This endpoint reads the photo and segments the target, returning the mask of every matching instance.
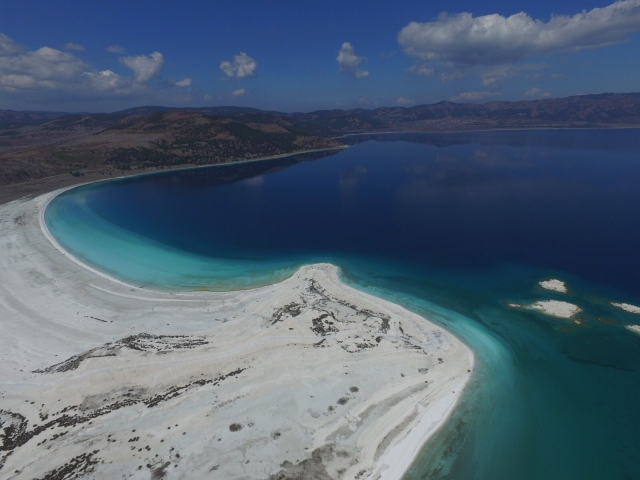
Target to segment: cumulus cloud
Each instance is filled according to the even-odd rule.
[[[184,79],[177,81],[173,82],[173,85],[179,87],[190,87],[192,84],[192,79],[188,77],[185,77]]]
[[[132,81],[109,70],[99,71],[87,71],[87,65],[72,54],[47,47],[32,51],[27,51],[23,49],[5,48],[0,47],[0,90],[16,94],[23,93],[31,97],[36,94],[43,94],[52,93],[57,97],[61,92],[79,97],[104,93],[108,92],[116,94],[127,94],[137,91]],[[5,38],[0,38],[0,43],[7,43]]]
[[[4,34],[0,33],[0,57],[4,57],[9,56],[16,55],[24,51],[26,49],[18,44],[11,38]]]
[[[132,87],[130,79],[117,74],[110,70],[103,70],[105,71],[89,72],[84,72],[83,75],[88,84],[91,86],[93,91],[102,91],[124,89],[129,89]]]
[[[500,81],[508,79],[522,74],[526,72],[530,72],[547,68],[551,65],[545,64],[522,64],[520,65],[502,65],[495,67],[491,67],[483,72],[479,75],[484,86],[495,86]]]
[[[70,42],[63,46],[64,50],[79,51],[85,51],[85,47],[83,45],[71,42]]]
[[[111,53],[123,54],[126,53],[126,49],[118,45],[112,45],[108,47],[105,50]]]
[[[159,52],[155,51],[149,55],[143,55],[123,57],[120,58],[120,62],[133,71],[135,76],[136,81],[143,83],[147,81],[158,74],[164,63],[163,55]]]
[[[397,99],[397,103],[403,105],[413,103],[412,100],[409,99],[405,97],[400,97]]]
[[[220,64],[220,68],[228,78],[234,78],[238,79],[256,77],[257,62],[243,51],[240,54],[233,57],[233,62],[227,61],[222,61]]]
[[[80,59],[69,53],[47,47],[43,47],[34,51],[26,51],[7,36],[0,34],[0,85],[9,89],[27,89],[39,87],[51,89],[67,82],[81,74],[87,66]]]
[[[432,68],[427,67],[429,66],[422,64],[424,65],[414,65],[406,69],[407,72],[412,73],[419,76],[433,76],[435,72],[436,71]]]
[[[242,96],[248,94],[248,92],[246,89],[242,88],[234,91],[232,93],[233,96]]]
[[[474,91],[470,92],[464,92],[458,95],[450,97],[450,100],[456,102],[461,102],[465,103],[481,101],[482,100],[486,100],[493,97],[499,96],[501,94],[498,92],[482,91]]]
[[[507,17],[497,14],[475,17],[470,13],[450,14],[442,13],[436,21],[422,23],[411,22],[398,33],[398,42],[407,54],[426,60],[441,62],[458,66],[495,65],[518,62],[532,56],[566,50],[601,47],[623,41],[631,34],[640,30],[640,0],[621,0],[602,8],[597,8],[570,16],[556,15],[547,22],[534,19],[524,12]]]
[[[525,92],[525,97],[536,98],[547,98],[551,96],[550,92],[544,92],[539,88],[535,87]]]
[[[338,63],[340,72],[350,75],[356,78],[364,78],[369,76],[369,72],[358,68],[361,63],[367,59],[365,57],[357,56],[352,45],[348,42],[343,43],[336,59]]]
[[[0,95],[6,108],[52,108],[69,108],[65,105],[73,105],[78,109],[88,101],[97,102],[107,105],[129,98],[145,99],[150,102],[160,98],[166,100],[171,91],[151,87],[142,82],[157,73],[163,61],[161,54],[127,58],[122,62],[134,71],[132,75],[122,75],[108,69],[92,69],[73,53],[44,46],[34,50],[22,46],[6,35],[0,33]],[[189,86],[191,79],[185,78],[174,83],[178,86]],[[179,101],[185,101],[183,95]]]

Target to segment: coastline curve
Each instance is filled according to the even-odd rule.
[[[473,370],[474,353],[451,333],[398,306],[341,283],[336,266],[325,264],[304,266],[282,282],[249,290],[181,293],[159,292],[130,285],[86,265],[60,246],[47,227],[43,214],[49,202],[67,188],[32,199],[0,206],[0,217],[11,225],[0,234],[4,281],[0,291],[0,310],[5,336],[2,349],[13,354],[12,364],[3,368],[4,391],[11,384],[12,397],[1,415],[24,419],[23,437],[0,462],[8,470],[19,470],[25,477],[44,474],[58,467],[42,447],[44,438],[64,459],[88,458],[84,471],[101,468],[90,459],[99,458],[111,460],[110,475],[137,469],[161,468],[168,460],[181,474],[203,472],[208,466],[201,448],[211,445],[227,463],[214,469],[231,479],[250,468],[253,478],[269,478],[280,473],[318,469],[333,478],[402,478],[426,442],[450,416]],[[134,424],[146,432],[148,452],[158,452],[150,461],[124,459],[134,437],[125,439],[123,426]],[[112,426],[89,427],[83,418],[101,418],[103,408],[97,399],[108,403]],[[56,439],[61,432],[84,443],[109,445],[95,453]],[[177,440],[164,431],[169,420],[188,427]],[[252,462],[238,468],[234,454],[244,444]],[[251,417],[251,413],[265,409],[282,424]],[[268,468],[259,462],[284,453],[292,453]],[[58,422],[60,405],[65,417],[76,418],[71,428]],[[43,401],[41,408],[23,408],[34,397]],[[139,408],[153,403],[154,413],[140,416]],[[37,429],[45,416],[52,435]],[[202,431],[202,423],[217,434],[211,439]],[[52,336],[34,335],[35,325]],[[224,423],[231,417],[239,419],[229,426]],[[174,446],[166,453],[165,439]],[[197,442],[199,429],[206,442]],[[112,436],[122,437],[117,446]],[[218,443],[231,436],[222,448]]]

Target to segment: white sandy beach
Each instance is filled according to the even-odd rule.
[[[324,264],[303,267],[282,283],[251,290],[219,293],[202,292],[184,293],[150,291],[120,283],[76,263],[48,241],[41,228],[40,216],[52,193],[29,200],[21,200],[0,206],[0,384],[0,478],[53,478],[172,478],[277,479],[293,478],[400,479],[424,443],[446,419],[455,406],[473,368],[473,353],[450,333],[399,306],[348,287],[339,280],[336,267]]]

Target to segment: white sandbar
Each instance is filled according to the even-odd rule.
[[[542,288],[553,291],[561,293],[567,293],[568,289],[566,285],[563,281],[556,279],[550,279],[538,282],[538,283]]]
[[[567,302],[554,300],[542,300],[529,305],[509,304],[510,307],[521,308],[540,311],[545,314],[556,317],[563,318],[571,318],[578,313],[582,311],[582,309],[576,305]]]
[[[640,335],[640,325],[626,325],[626,328],[635,333]]]
[[[619,303],[611,302],[611,306],[612,305],[630,313],[640,314],[640,307],[631,304],[625,303]]]
[[[136,288],[98,274],[65,256],[43,234],[38,220],[43,207],[56,193],[0,205],[0,421],[2,425],[1,478],[32,479],[66,471],[92,478],[185,478],[266,479],[273,475],[298,478],[399,479],[414,460],[424,443],[449,416],[468,380],[474,362],[472,352],[455,337],[434,324],[394,304],[356,290],[340,282],[337,269],[329,264],[307,265],[281,283],[246,291],[167,293]]]

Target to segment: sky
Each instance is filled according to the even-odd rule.
[[[565,0],[561,2],[546,0],[424,1],[282,1],[278,0],[218,1],[66,1],[0,0],[0,109],[81,112],[110,112],[142,105],[189,107],[232,105],[288,112],[427,104],[441,101],[472,102],[527,100],[585,94],[640,91],[640,0]]]

